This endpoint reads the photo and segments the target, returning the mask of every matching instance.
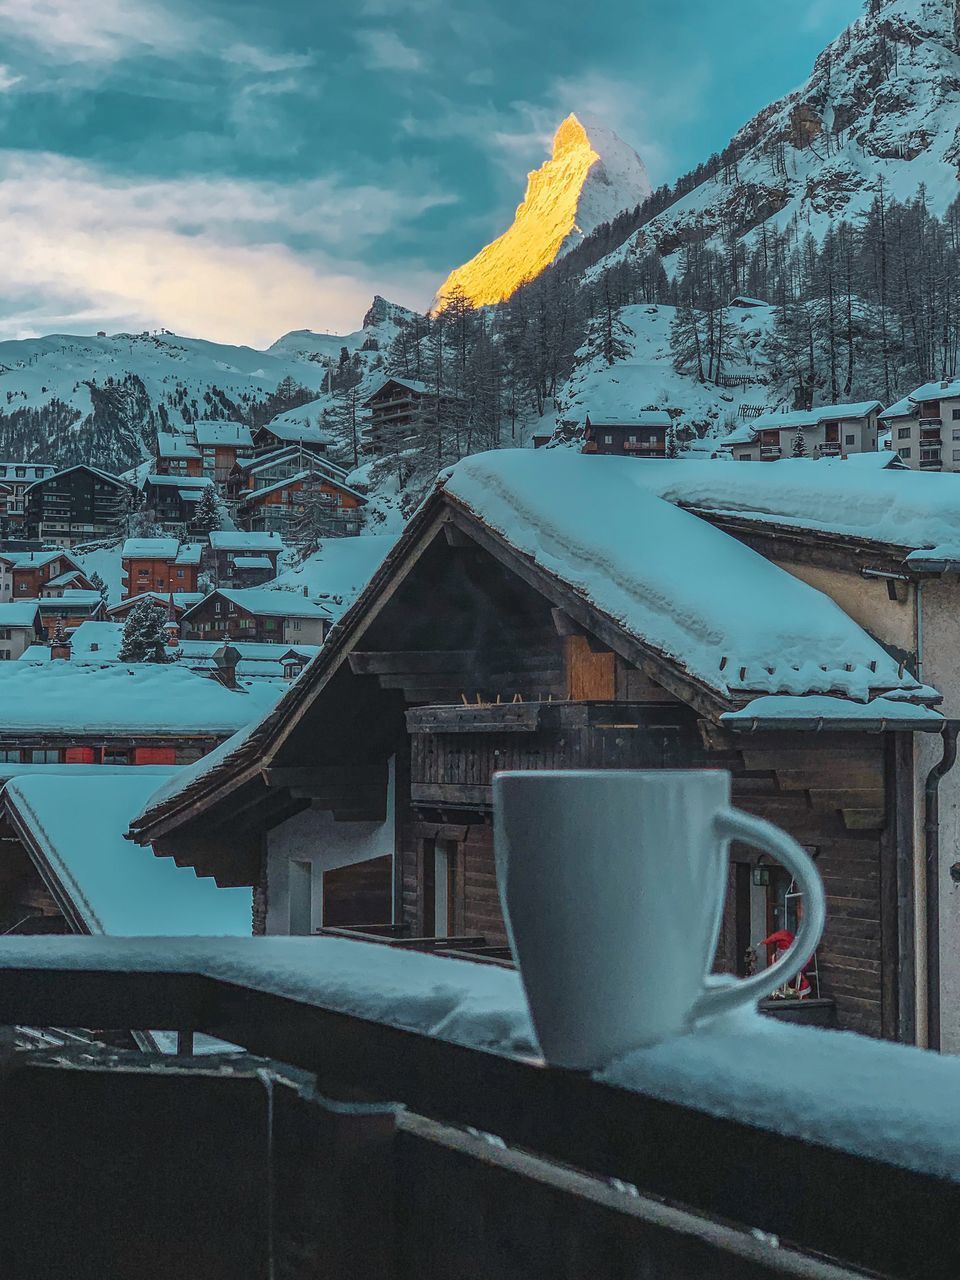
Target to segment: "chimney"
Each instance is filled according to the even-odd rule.
[[[223,644],[211,655],[215,666],[215,677],[226,687],[230,689],[237,689],[236,669],[241,656],[236,647],[228,644]]]
[[[50,645],[50,660],[70,660],[72,655],[72,644],[63,631],[62,625],[58,620]]]
[[[168,599],[167,616],[163,628],[165,646],[170,649],[176,649],[179,644],[179,625],[176,614],[176,609],[173,598],[173,593],[171,592]]]

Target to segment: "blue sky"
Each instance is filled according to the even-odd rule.
[[[804,79],[818,51],[862,11],[861,0],[811,0],[798,12],[767,0],[596,0],[578,5],[529,0],[0,0],[0,336],[158,326],[226,341],[264,345],[292,327],[343,332],[356,327],[373,292],[424,308],[446,273],[506,227],[523,192],[526,172],[544,161],[555,125],[572,109],[601,117],[644,156],[654,184],[671,180],[721,146],[757,110]]]

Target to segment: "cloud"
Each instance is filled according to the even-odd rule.
[[[418,190],[396,192],[323,179],[286,187],[221,179],[119,180],[90,165],[53,155],[0,152],[0,232],[5,248],[4,289],[8,329],[24,327],[34,332],[44,317],[58,316],[64,325],[166,327],[219,340],[264,345],[292,327],[355,329],[374,291],[411,305],[425,306],[436,285],[435,273],[415,268],[375,274],[353,256],[376,237],[448,198],[438,193]],[[301,251],[290,248],[287,238],[311,244]]]
[[[0,93],[7,92],[12,89],[15,85],[23,81],[25,76],[13,73],[10,67],[5,64],[0,64]]]
[[[140,0],[0,0],[0,31],[38,46],[62,62],[107,61],[123,56],[134,49],[167,50],[188,46],[195,28],[195,22],[176,16],[158,3],[143,4]]]
[[[236,43],[226,48],[221,55],[224,61],[265,74],[291,71],[305,68],[314,64],[315,59],[313,53],[274,53],[256,46],[242,43]]]
[[[370,29],[357,32],[356,37],[364,52],[364,65],[369,69],[420,72],[426,69],[426,61],[420,52],[404,43],[394,31],[387,29]]]

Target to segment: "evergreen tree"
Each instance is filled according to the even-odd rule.
[[[121,645],[118,656],[119,661],[126,663],[145,663],[164,664],[176,660],[167,648],[164,627],[166,617],[164,608],[147,596],[132,607],[128,615],[124,628]]]
[[[105,605],[109,603],[109,590],[106,583],[98,572],[94,571],[90,576],[90,581],[92,586],[100,595]]]
[[[680,453],[680,446],[675,425],[671,424],[667,432],[666,441],[666,457],[673,459],[678,457]]]
[[[802,427],[798,427],[795,434],[792,449],[792,456],[795,458],[803,458],[807,456],[806,444]]]
[[[190,523],[192,532],[208,535],[211,531],[221,530],[223,523],[223,515],[219,496],[214,485],[210,484],[203,488],[195,513]]]

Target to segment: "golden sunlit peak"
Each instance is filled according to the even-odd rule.
[[[437,304],[440,309],[455,290],[460,290],[474,306],[490,305],[510,297],[522,283],[537,276],[558,257],[603,222],[609,221],[623,209],[632,208],[649,194],[650,186],[641,158],[611,130],[599,124],[586,127],[573,112],[562,121],[554,135],[551,158],[528,176],[526,192],[509,229],[450,275],[438,291]]]

